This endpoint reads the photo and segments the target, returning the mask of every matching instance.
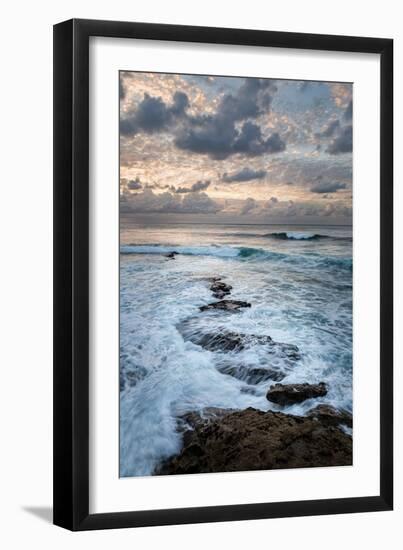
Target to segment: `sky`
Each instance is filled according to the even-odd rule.
[[[119,74],[120,106],[120,210],[123,218],[133,222],[166,223],[188,222],[207,223],[316,224],[352,224],[352,84],[323,82],[131,72],[124,71]]]

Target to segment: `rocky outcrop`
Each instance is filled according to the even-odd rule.
[[[289,405],[301,402],[311,398],[324,397],[327,393],[327,388],[325,382],[321,382],[318,384],[309,384],[305,383],[301,384],[276,384],[270,387],[266,395],[267,399],[272,402],[281,405]]]
[[[211,284],[210,289],[213,292],[213,296],[221,301],[227,294],[228,296],[231,292],[232,286],[225,283],[221,281],[216,281]]]
[[[223,327],[217,327],[214,331],[205,329],[202,324],[200,327],[198,318],[189,318],[178,325],[178,329],[186,341],[189,340],[195,344],[200,346],[209,351],[240,351],[258,345],[266,346],[268,356],[275,355],[283,360],[284,365],[291,366],[293,362],[298,361],[301,357],[299,349],[296,345],[276,342],[268,335],[257,335],[240,333],[229,330]]]
[[[242,308],[251,307],[251,304],[245,301],[235,300],[222,300],[200,307],[200,311],[220,310],[229,311],[234,312],[232,311],[237,311]]]
[[[231,363],[224,363],[217,367],[220,372],[234,377],[247,383],[248,384],[258,384],[267,380],[276,381],[282,380],[287,375],[283,371],[267,366],[267,367],[251,365],[245,365],[241,364],[239,365]]]
[[[307,416],[317,420],[324,424],[330,425],[337,426],[341,424],[352,428],[353,423],[353,419],[351,413],[343,409],[337,409],[329,405],[325,404],[321,404],[308,411]]]
[[[251,408],[241,411],[232,411],[216,409],[206,416],[193,413],[186,419],[182,419],[182,426],[188,426],[183,438],[184,446],[180,454],[162,464],[156,473],[161,475],[258,470],[310,467],[352,465],[352,438],[337,427],[332,426],[317,419],[294,416],[272,411],[264,412]]]

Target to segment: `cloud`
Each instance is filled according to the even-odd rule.
[[[336,137],[332,141],[329,145],[326,151],[331,154],[336,154],[347,153],[352,152],[352,126],[348,125],[341,128]]]
[[[334,101],[335,105],[340,108],[346,107],[351,99],[352,93],[352,84],[338,83],[331,83],[330,86],[330,91]]]
[[[232,155],[241,154],[252,157],[261,155],[265,153],[272,153],[284,151],[286,147],[285,143],[280,137],[278,133],[273,133],[269,138],[264,139],[260,127],[252,122],[245,122],[239,131],[235,126],[233,121],[225,121],[221,124],[217,118],[212,118],[197,129],[189,128],[185,130],[176,138],[175,143],[178,148],[200,154],[205,154],[216,160],[222,160],[227,158]]]
[[[139,178],[138,177],[134,180],[132,180],[128,181],[127,185],[128,189],[133,190],[137,190],[142,189],[142,184]]]
[[[250,156],[257,156],[267,153],[273,153],[285,150],[286,145],[277,132],[268,137],[263,136],[261,127],[248,119],[255,119],[271,110],[272,95],[277,89],[270,80],[260,79],[245,79],[243,83],[236,94],[229,93],[222,97],[214,114],[188,118],[187,123],[179,131],[175,139],[176,146],[180,149],[207,155],[216,160],[221,160],[238,153]]]
[[[252,210],[253,210],[257,207],[257,203],[255,199],[249,197],[249,198],[246,199],[242,207],[241,206],[240,214],[243,215],[247,214],[248,213]]]
[[[255,118],[267,112],[270,108],[272,101],[272,93],[278,90],[271,80],[255,78],[246,78],[236,94],[237,95],[229,94],[224,95],[222,99],[217,112],[217,116],[235,121],[239,120],[243,120],[247,118]]]
[[[143,192],[121,199],[121,211],[135,213],[212,213],[216,213],[222,210],[222,206],[212,199],[204,192],[197,192],[181,197],[176,194],[165,192],[158,194],[154,193],[151,189],[145,189]]]
[[[236,92],[224,94],[219,101],[215,112],[201,115],[189,114],[190,102],[187,94],[176,90],[170,105],[161,98],[144,93],[143,98],[132,113],[121,117],[120,128],[121,136],[133,136],[141,132],[151,134],[171,130],[174,137],[174,143],[179,149],[209,156],[214,159],[220,160],[236,154],[243,154],[247,156],[256,156],[284,151],[286,147],[285,142],[276,131],[269,136],[263,135],[261,127],[250,119],[256,119],[270,111],[273,95],[278,90],[270,79],[247,78]]]
[[[222,179],[223,181],[228,183],[237,182],[244,182],[259,179],[263,179],[266,175],[268,171],[262,170],[255,170],[245,167],[240,170],[230,175],[231,174],[224,173]]]
[[[347,121],[351,121],[352,119],[352,101],[351,99],[344,113],[343,118]]]
[[[323,193],[332,193],[336,192],[340,190],[346,189],[346,185],[345,183],[337,182],[324,182],[314,185],[310,190],[311,192],[316,193],[322,194]]]
[[[338,119],[337,119],[330,121],[326,127],[320,132],[315,134],[316,139],[317,138],[325,138],[332,137],[335,133],[340,127],[340,123]]]
[[[345,205],[344,202],[338,201],[325,204],[306,202],[296,202],[292,200],[284,200],[286,201],[272,200],[277,198],[273,197],[268,201],[258,210],[258,214],[266,215],[271,219],[282,218],[280,219],[289,218],[320,217],[336,217],[351,218],[351,208]]]
[[[325,138],[333,138],[325,151],[331,154],[336,154],[352,152],[352,125],[349,124],[342,126],[339,119],[334,119],[325,126],[322,131],[315,134],[315,138],[320,139]],[[352,117],[352,100],[349,100],[342,117],[344,121],[351,121]]]
[[[199,192],[188,195],[186,195],[182,201],[181,210],[184,213],[216,213],[223,209],[218,203],[210,198],[206,193],[202,192]]]
[[[159,97],[153,97],[146,93],[134,113],[126,118],[122,118],[120,124],[120,131],[122,135],[134,135],[140,132],[152,134],[166,129],[178,118],[184,117],[189,104],[188,96],[185,93],[176,91],[174,95],[172,104],[168,105]]]
[[[126,92],[123,79],[121,75],[119,75],[119,96],[120,100],[123,100],[125,98]]]
[[[173,188],[175,187],[171,186],[171,190],[176,193],[183,194],[201,191],[207,189],[210,185],[211,181],[204,181],[200,180],[195,183],[189,188],[185,187]]]

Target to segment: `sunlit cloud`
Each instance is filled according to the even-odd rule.
[[[120,164],[122,212],[131,213],[175,215],[179,214],[223,218],[239,215],[241,220],[293,219],[301,222],[305,219],[328,222],[329,217],[339,223],[350,223],[352,194],[352,85],[344,83],[307,82],[130,72],[120,72]]]

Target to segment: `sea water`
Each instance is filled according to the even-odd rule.
[[[319,403],[326,403],[352,411],[352,230],[345,226],[293,226],[178,224],[153,225],[132,225],[121,228],[120,267],[120,477],[152,475],[162,460],[180,452],[183,438],[177,429],[177,417],[185,413],[211,407],[238,409],[252,407],[263,410],[278,410],[300,415]],[[287,407],[281,407],[269,402],[264,395],[273,382],[269,379],[254,383],[222,372],[223,363],[245,369],[267,366],[282,373],[284,383],[324,381],[328,387],[327,396]],[[302,358],[292,364],[283,356],[270,353],[266,346],[257,343],[240,351],[209,351],[191,342],[182,327],[191,322],[192,331],[209,334],[225,330],[245,334],[270,336],[274,341],[297,345]],[[221,312],[200,312],[199,307],[214,302],[207,277],[220,277],[233,287],[229,298],[249,302],[252,306],[235,313]],[[167,259],[168,252],[178,252],[174,259]]]

